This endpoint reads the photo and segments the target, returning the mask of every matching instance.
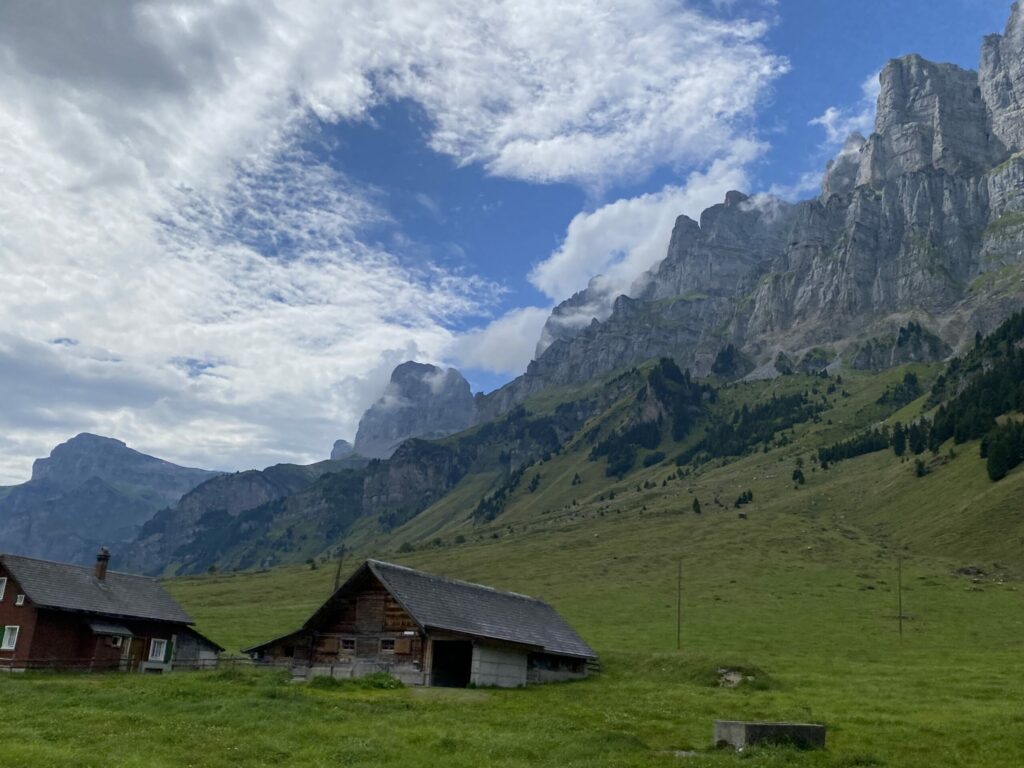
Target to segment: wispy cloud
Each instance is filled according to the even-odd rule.
[[[674,221],[682,213],[698,219],[700,212],[711,205],[722,202],[727,191],[746,188],[748,184],[746,166],[762,152],[763,146],[755,142],[736,140],[727,156],[712,163],[708,170],[692,173],[683,185],[668,185],[658,192],[615,201],[592,212],[578,214],[570,223],[563,243],[550,257],[535,266],[529,276],[537,288],[553,299],[563,298],[586,287],[593,275],[604,274],[605,292],[612,298],[628,291],[633,281],[665,257]]]
[[[881,72],[876,71],[867,77],[861,85],[862,96],[855,105],[848,107],[831,106],[821,115],[811,120],[809,124],[820,126],[825,130],[827,143],[831,145],[841,145],[852,133],[859,133],[866,136],[871,133],[875,122],[876,106],[880,88],[879,76]]]
[[[454,324],[487,311],[498,289],[477,278],[417,261],[397,247],[384,251],[366,231],[390,225],[386,201],[300,150],[316,123],[366,120],[375,106],[392,99],[413,99],[429,117],[429,147],[500,176],[538,182],[568,181],[594,189],[668,163],[683,168],[734,156],[760,94],[787,65],[763,47],[764,21],[720,21],[669,0],[545,2],[526,0],[477,5],[443,0],[329,4],[299,0],[208,3],[197,0],[87,4],[42,0],[0,7],[0,270],[0,323],[5,330],[5,372],[21,398],[0,410],[0,429],[6,433],[0,480],[24,480],[31,459],[80,428],[115,435],[137,447],[188,463],[229,468],[325,456],[335,436],[352,433],[361,410],[378,395],[391,365],[414,356],[438,360],[455,347]],[[650,259],[638,224],[616,241],[624,276]],[[674,187],[636,208],[691,204]],[[525,309],[491,331],[534,327],[537,312]],[[553,267],[539,282],[553,293],[575,283]],[[514,363],[487,357],[480,343],[469,356],[496,370]],[[573,260],[575,236],[571,226],[560,261]]]

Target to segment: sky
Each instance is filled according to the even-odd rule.
[[[823,167],[852,129],[870,133],[879,70],[889,58],[911,52],[975,69],[982,35],[1003,30],[1010,9],[1007,0],[629,0],[497,0],[486,2],[367,0],[339,3],[293,0],[59,1],[0,4],[0,485],[28,480],[33,459],[81,431],[118,437],[137,449],[181,464],[228,470],[325,459],[335,438],[352,438],[361,414],[381,393],[393,366],[408,359],[459,367],[476,391],[490,391],[526,369],[550,309],[600,274],[618,292],[663,257],[674,219],[721,201],[728,189],[800,199],[815,196]]]

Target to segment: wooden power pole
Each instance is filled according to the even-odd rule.
[[[345,546],[341,544],[335,573],[333,593],[337,591],[341,585],[341,580],[343,563],[345,551]]]
[[[903,619],[902,596],[902,555],[899,554],[897,564],[898,586],[897,590],[898,598],[898,628],[900,641],[902,644],[903,638]]]
[[[681,650],[681,595],[682,573],[682,560],[680,559],[678,563],[677,582],[677,610],[676,633],[676,651]]]

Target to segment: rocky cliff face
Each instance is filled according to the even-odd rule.
[[[410,361],[396,367],[384,394],[361,418],[355,441],[355,453],[370,458],[389,458],[402,442],[411,438],[437,439],[465,429],[474,422],[474,400],[468,383],[458,371]]]
[[[309,466],[282,464],[266,468],[222,475],[203,483],[157,513],[142,527],[134,541],[123,549],[121,556],[125,568],[146,573],[161,573],[168,564],[179,562],[179,553],[187,551],[208,536],[221,536],[224,520],[236,518],[243,513],[304,490],[325,473],[337,469],[337,463],[328,461]]]
[[[0,550],[64,561],[91,563],[100,544],[115,546],[132,538],[157,510],[176,503],[184,494],[218,473],[183,467],[132,450],[119,440],[88,434],[81,434],[53,449],[50,456],[35,461],[30,481],[10,489],[0,501]]]
[[[723,203],[706,210],[698,223],[684,216],[677,220],[665,259],[613,304],[610,314],[581,323],[580,311],[600,304],[589,288],[554,310],[548,342],[523,376],[477,403],[481,414],[499,413],[547,386],[577,383],[658,355],[671,356],[700,375],[708,373],[717,353],[730,344],[763,367],[782,354],[791,360],[828,359],[854,366],[877,367],[914,359],[936,359],[974,338],[975,331],[989,332],[1024,299],[1024,10],[1016,3],[1005,33],[985,39],[979,73],[928,61],[915,54],[891,61],[882,71],[875,130],[869,138],[853,135],[824,174],[821,197],[794,205],[730,192]],[[571,325],[557,320],[565,315],[576,318]]]
[[[1006,150],[1019,151],[1024,144],[1024,60],[1021,55],[1024,50],[1024,14],[1019,3],[1014,3],[1010,20],[1003,35],[991,35],[985,38],[982,48],[979,72],[979,87],[988,111],[992,132]]]

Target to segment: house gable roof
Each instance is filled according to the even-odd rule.
[[[377,560],[367,560],[352,578],[356,578],[364,568],[372,572],[421,627],[444,630],[484,638],[531,646],[549,653],[586,658],[596,658],[596,654],[554,609],[542,600],[481,585],[438,576]]]
[[[92,567],[73,565],[8,554],[0,554],[1,563],[36,607],[85,612],[112,617],[143,619],[192,625],[192,619],[155,579],[131,574],[109,571],[102,581],[96,578]]]

